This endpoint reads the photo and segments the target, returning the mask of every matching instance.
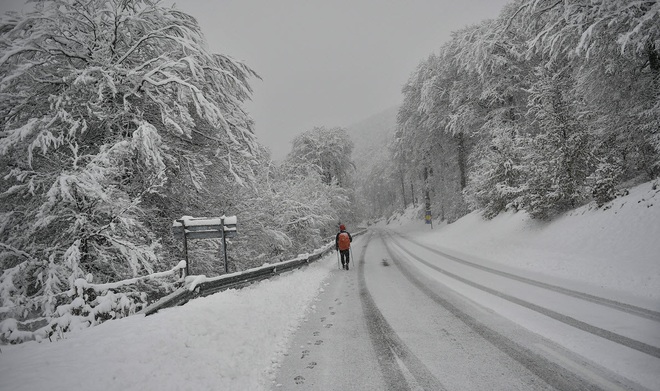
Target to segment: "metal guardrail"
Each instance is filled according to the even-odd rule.
[[[221,276],[205,280],[199,283],[195,283],[195,279],[191,277],[191,281],[184,286],[148,306],[138,313],[149,315],[153,314],[162,309],[182,305],[195,298],[207,296],[224,290],[243,287],[257,281],[263,280],[282,273],[302,267],[320,259],[329,252],[334,251],[334,242],[331,242],[319,250],[304,258],[299,258],[274,264],[262,266],[244,271]],[[366,232],[365,228],[351,235],[358,236]]]

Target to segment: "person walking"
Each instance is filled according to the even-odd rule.
[[[352,236],[346,230],[345,225],[341,224],[339,228],[340,232],[336,236],[336,251],[339,251],[341,258],[341,263],[344,270],[349,270],[350,252],[350,247],[352,240]]]

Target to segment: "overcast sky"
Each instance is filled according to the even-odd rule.
[[[509,0],[229,0],[167,0],[163,4],[171,4],[197,18],[212,51],[230,55],[252,67],[264,80],[253,79],[251,84],[255,92],[247,108],[256,123],[256,133],[261,144],[271,149],[275,161],[289,153],[292,137],[315,126],[347,126],[401,103],[401,88],[417,65],[449,39],[451,31],[495,16]],[[0,10],[21,9],[22,0],[0,0]]]

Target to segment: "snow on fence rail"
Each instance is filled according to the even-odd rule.
[[[228,289],[240,287],[247,285],[253,282],[265,279],[303,266],[320,259],[325,255],[334,249],[334,242],[331,242],[309,254],[303,254],[291,260],[270,264],[240,272],[233,273],[211,278],[202,275],[198,276],[190,276],[186,277],[185,285],[169,295],[164,297],[143,309],[140,313],[147,315],[151,315],[161,309],[184,304],[193,298],[207,296]],[[352,235],[357,236],[363,234],[367,229],[363,229]]]
[[[262,280],[303,266],[320,259],[334,249],[334,240],[309,254],[302,254],[291,260],[270,264],[240,272],[210,278],[205,276],[187,276],[184,281],[184,286],[151,304],[147,305],[146,293],[133,291],[132,285],[171,278],[179,279],[184,273],[185,261],[180,262],[170,270],[111,283],[95,284],[83,278],[75,280],[71,289],[63,293],[75,298],[71,303],[59,305],[50,316],[22,321],[10,316],[0,322],[0,341],[12,343],[56,337],[62,338],[65,332],[81,329],[96,325],[110,319],[117,319],[137,313],[148,315],[155,313],[160,309],[184,304],[193,298],[206,296],[226,289],[242,287],[256,281]],[[0,313],[10,312],[8,307],[0,307]],[[364,229],[352,235],[357,236],[367,231]]]

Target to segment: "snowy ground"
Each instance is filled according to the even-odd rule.
[[[317,295],[322,281],[335,265],[331,262],[320,262],[302,271],[295,271],[268,281],[263,281],[243,290],[231,290],[193,301],[184,306],[163,310],[152,316],[138,315],[114,321],[71,335],[65,340],[39,343],[31,342],[15,346],[3,346],[0,358],[0,390],[257,390],[264,389],[273,373],[273,364],[286,348],[287,339],[303,317],[311,300]]]
[[[480,258],[526,274],[542,275],[544,280],[551,279],[560,282],[562,286],[573,287],[580,291],[630,302],[651,309],[660,310],[660,184],[653,189],[653,182],[634,187],[627,196],[615,200],[598,211],[592,204],[582,207],[568,213],[548,223],[533,220],[522,213],[503,214],[490,221],[485,221],[475,212],[450,225],[431,228],[427,225],[411,222],[412,210],[399,219],[391,222],[387,227],[413,236],[419,241],[451,249],[454,254],[466,254],[471,259]]]
[[[66,340],[2,347],[0,358],[0,390],[227,390],[257,390],[269,388],[280,359],[287,348],[289,338],[309,310],[325,279],[336,266],[336,259],[333,254],[306,269],[258,283],[243,290],[230,290],[146,317],[139,315],[111,322],[67,336]],[[492,262],[497,262],[510,269],[544,276],[580,287],[582,291],[596,292],[656,310],[660,308],[660,188],[653,190],[650,183],[631,190],[630,195],[617,200],[605,211],[583,207],[549,223],[534,222],[519,214],[506,214],[486,223],[475,213],[447,226],[431,228],[404,215],[387,227],[402,231],[418,240]]]

